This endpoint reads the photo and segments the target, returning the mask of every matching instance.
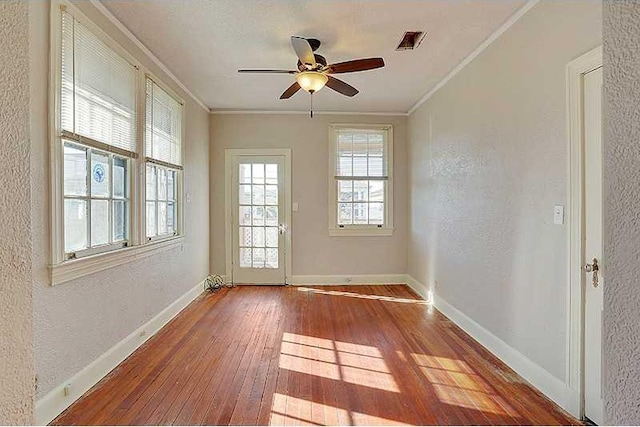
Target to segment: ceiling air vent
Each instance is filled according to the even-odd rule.
[[[422,31],[408,31],[404,33],[404,34],[401,40],[396,49],[397,51],[412,50],[416,49],[422,41],[426,33]]]

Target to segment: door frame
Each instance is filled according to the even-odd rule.
[[[292,216],[292,150],[289,148],[280,148],[254,149],[249,148],[245,149],[225,149],[225,277],[226,281],[233,281],[233,247],[232,240],[233,236],[232,199],[233,174],[232,167],[234,159],[239,156],[284,156],[284,209],[282,222],[287,225],[287,230],[284,235],[285,267],[285,284],[289,284],[289,280],[291,276],[292,257],[291,250]]]
[[[568,63],[566,70],[567,96],[567,131],[569,146],[569,214],[568,218],[569,232],[569,267],[568,272],[569,286],[567,298],[568,310],[568,333],[566,357],[566,383],[574,393],[568,401],[570,414],[583,419],[585,410],[584,399],[585,386],[584,381],[584,349],[585,295],[584,291],[585,279],[582,268],[584,258],[583,235],[585,214],[584,209],[584,165],[582,160],[584,155],[583,112],[583,75],[603,66],[602,46],[599,46]]]

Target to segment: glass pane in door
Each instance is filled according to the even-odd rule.
[[[278,234],[279,217],[278,204],[279,197],[278,190],[278,164],[258,163],[239,163],[238,204],[239,244],[239,261],[240,267],[244,268],[279,269],[278,248],[279,243]]]

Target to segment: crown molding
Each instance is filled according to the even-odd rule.
[[[191,91],[187,86],[183,84],[163,62],[148,48],[117,18],[104,6],[100,0],[90,0],[90,3],[94,6],[132,42],[137,47],[155,63],[164,73],[199,105],[206,111],[209,112],[210,108]]]
[[[242,114],[263,115],[271,114],[290,115],[308,115],[310,111],[284,110],[227,110],[222,110],[210,109],[210,114],[217,115],[238,115]],[[408,116],[408,112],[361,112],[353,111],[355,112],[343,111],[317,111],[313,110],[314,115],[347,115],[370,116],[395,116],[404,117]]]
[[[407,115],[411,115],[423,104],[441,88],[478,56],[497,39],[537,4],[541,0],[530,0],[512,15],[482,43],[455,67],[437,84],[431,89],[410,108]]]

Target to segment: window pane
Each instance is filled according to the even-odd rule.
[[[349,225],[353,223],[352,216],[352,203],[338,203],[338,225]]]
[[[277,185],[266,185],[265,188],[265,204],[270,205],[277,205],[278,203],[278,189]]]
[[[251,266],[252,254],[252,249],[250,248],[240,248],[239,252],[239,258],[240,267],[245,268],[250,268]]]
[[[338,156],[352,156],[353,152],[352,142],[353,140],[353,135],[349,133],[349,134],[340,133],[338,136]]]
[[[265,245],[265,229],[262,227],[254,227],[253,230],[253,241],[252,246],[255,247],[264,247]]]
[[[87,202],[84,200],[64,199],[64,220],[65,252],[73,252],[87,248]]]
[[[255,205],[264,205],[265,203],[265,199],[264,195],[265,189],[264,185],[253,185],[252,188],[252,203]]]
[[[367,157],[354,157],[353,160],[353,176],[367,176],[368,170],[367,161]]]
[[[167,196],[168,200],[176,200],[177,196],[176,192],[177,188],[175,184],[176,182],[176,172],[168,169],[167,174]]]
[[[158,235],[162,235],[167,234],[167,202],[158,202],[158,229],[157,231]]]
[[[278,247],[278,228],[276,227],[267,227],[266,230],[266,246],[269,247]]]
[[[152,165],[147,165],[146,170],[146,200],[156,200],[157,198],[156,190],[157,182],[156,171],[156,167]]]
[[[182,165],[182,156],[181,152],[182,140],[182,105],[175,99],[150,79],[146,80],[146,115],[147,119],[146,136],[147,141],[146,148],[146,156],[172,164],[178,165]]]
[[[265,208],[262,206],[253,206],[252,209],[252,224],[255,226],[261,226],[265,225]]]
[[[265,169],[264,164],[253,164],[252,167],[252,180],[253,184],[264,184],[265,182]]]
[[[94,200],[91,201],[91,247],[95,246],[104,245],[109,243],[109,201],[105,200]]]
[[[166,169],[162,168],[158,168],[158,200],[166,200],[167,198],[167,173]]]
[[[267,164],[266,167],[266,183],[269,184],[278,184],[278,165],[276,164]]]
[[[117,200],[113,202],[113,241],[121,241],[127,239],[127,223],[128,213],[127,202],[123,201],[117,201]]]
[[[369,165],[368,174],[370,176],[385,176],[383,161],[383,157],[369,157],[368,160]]]
[[[253,209],[249,206],[240,206],[239,209],[239,225],[251,225],[251,209]]]
[[[173,233],[177,230],[176,217],[176,204],[172,202],[170,202],[167,206],[167,231],[169,234]]]
[[[252,231],[251,227],[239,227],[239,246],[244,247],[251,247],[252,245]]]
[[[353,134],[353,152],[354,156],[366,156],[368,151],[368,146],[367,142],[368,139],[367,134]]]
[[[338,181],[338,201],[343,202],[347,202],[352,201],[353,191],[353,181]]]
[[[92,196],[109,197],[109,171],[108,156],[95,152],[91,152],[91,192]]]
[[[368,224],[368,203],[355,203],[353,206],[353,224]]]
[[[147,237],[152,237],[156,236],[157,232],[156,217],[156,202],[146,202],[146,221]]]
[[[278,207],[276,206],[267,206],[266,208],[265,206],[266,215],[266,219],[265,224],[268,226],[277,226],[279,225],[278,220]]]
[[[86,178],[87,170],[87,150],[79,147],[72,146],[65,144],[64,147],[64,195],[86,196],[87,192],[87,182]]]
[[[241,204],[250,205],[251,203],[251,190],[252,186],[250,185],[240,185],[239,188],[239,203]]]
[[[239,167],[239,183],[251,184],[251,164],[240,164]]]
[[[353,186],[354,187],[353,194],[353,201],[368,201],[368,196],[369,186],[368,181],[354,181]]]
[[[382,157],[384,152],[384,139],[382,134],[378,133],[372,133],[368,135],[368,152],[369,156],[373,156]]]
[[[384,181],[369,181],[369,201],[384,202]]]
[[[127,168],[127,160],[123,158],[118,157],[114,157],[113,162],[113,197],[125,198],[127,194],[126,188],[127,182],[127,176],[126,172]]]
[[[380,225],[384,223],[384,203],[369,203],[369,224],[375,224]]]
[[[353,176],[353,168],[352,157],[339,157],[338,169],[336,173],[336,175],[341,176]]]
[[[253,248],[252,253],[252,264],[253,268],[264,268],[265,256],[265,249],[263,248]]]
[[[266,258],[265,267],[268,268],[278,268],[278,249],[268,248],[266,250]]]

